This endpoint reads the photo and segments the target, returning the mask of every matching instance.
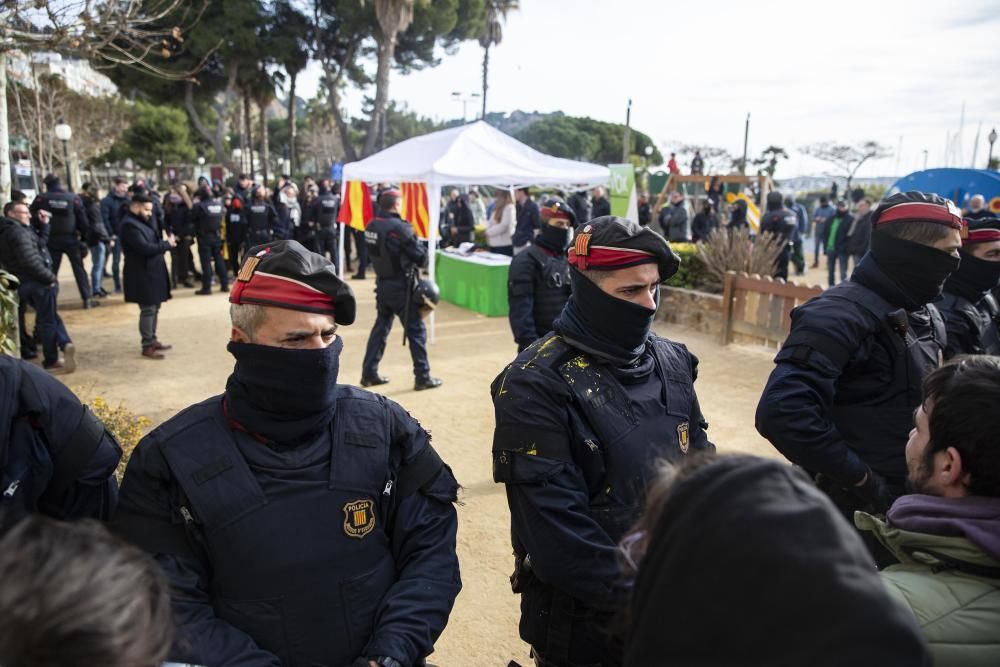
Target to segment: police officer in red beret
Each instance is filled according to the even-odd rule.
[[[520,637],[531,645],[536,664],[546,667],[621,666],[621,642],[614,638],[612,621],[625,596],[618,558],[618,541],[642,513],[647,481],[654,477],[658,460],[677,461],[697,451],[713,451],[695,392],[698,359],[684,347],[650,332],[657,309],[660,284],[676,272],[680,260],[660,234],[629,220],[606,215],[584,224],[568,252],[573,293],[551,331],[528,347],[493,381],[492,390],[496,420],[493,447],[494,480],[505,485],[511,514],[515,567],[513,591],[521,594]]]
[[[336,327],[354,322],[355,298],[328,260],[292,241],[277,241],[250,249],[230,295],[232,334],[228,349],[237,361],[223,393],[188,408],[146,436],[131,456],[114,525],[121,534],[153,553],[171,579],[178,630],[170,660],[202,665],[411,667],[422,664],[445,625],[461,585],[456,550],[456,479],[431,446],[429,434],[401,407],[387,398],[337,382],[342,342]]]
[[[959,210],[949,201],[932,193],[909,192],[893,195],[880,202],[872,214],[871,249],[848,279],[791,312],[791,331],[775,360],[776,365],[760,398],[756,418],[757,429],[789,460],[810,472],[850,521],[856,510],[882,514],[903,491],[906,474],[905,446],[913,423],[913,411],[920,405],[922,377],[940,364],[946,344],[945,325],[933,302],[939,299],[947,279],[959,266],[964,224]],[[869,548],[882,565],[895,560],[867,533]]]

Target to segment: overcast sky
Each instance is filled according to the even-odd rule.
[[[922,168],[926,148],[929,166],[970,166],[978,125],[982,123],[976,166],[985,166],[989,131],[1000,122],[1000,0],[957,0],[951,3],[923,0],[843,0],[832,4],[805,0],[668,2],[657,0],[521,0],[522,8],[508,17],[501,46],[491,49],[489,111],[555,111],[623,123],[628,98],[633,98],[632,126],[650,135],[666,152],[676,143],[709,144],[741,154],[745,113],[751,113],[749,152],[752,158],[770,144],[786,147],[792,158],[779,166],[778,177],[822,173],[830,169],[793,149],[818,141],[853,142],[874,139],[890,147],[895,156],[862,167],[861,176],[904,174]],[[461,117],[462,106],[450,93],[481,91],[482,48],[470,41],[434,68],[404,76],[394,71],[389,95],[421,114],[440,119]],[[959,130],[963,103],[966,117],[960,141],[961,154],[946,155],[946,138]],[[319,74],[313,66],[303,79],[302,93],[313,94]],[[346,99],[351,113],[359,112],[360,93],[352,92]],[[470,102],[470,119],[480,103]]]

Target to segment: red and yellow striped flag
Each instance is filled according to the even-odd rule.
[[[369,187],[363,182],[349,181],[344,183],[342,200],[340,210],[338,214],[337,221],[353,228],[363,231],[374,216]]]
[[[400,187],[402,200],[401,209],[401,214],[404,219],[409,221],[418,237],[424,239],[428,238],[429,226],[429,220],[427,190],[425,183],[403,182]]]

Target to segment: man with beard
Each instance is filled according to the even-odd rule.
[[[902,493],[906,470],[904,449],[914,410],[920,403],[920,384],[924,376],[939,364],[945,344],[944,323],[932,302],[939,297],[947,277],[958,268],[962,234],[965,227],[959,210],[950,202],[934,194],[907,192],[884,199],[872,214],[872,248],[849,279],[792,311],[791,331],[775,360],[776,364],[757,407],[756,428],[790,461],[808,470],[850,521],[855,510],[883,511]],[[869,539],[869,546],[884,563],[892,560]]]
[[[544,202],[541,210],[542,228],[534,243],[511,261],[508,276],[509,321],[519,353],[552,329],[553,323],[562,311],[571,293],[569,266],[565,256],[570,237],[570,228],[576,224],[574,211],[561,198],[553,197]]]
[[[170,282],[164,255],[177,245],[173,235],[162,241],[155,226],[152,200],[145,194],[134,194],[121,224],[121,239],[124,255],[123,281],[125,303],[137,303],[140,309],[139,326],[143,358],[164,360],[163,353],[173,347],[158,340],[157,333],[158,314],[162,303],[171,298]]]
[[[1000,219],[990,217],[972,221],[966,218],[969,228],[968,238],[964,239],[961,254],[961,264],[945,283],[943,300],[936,304],[944,319],[947,333],[946,359],[961,354],[981,354],[1000,355],[1000,308],[992,292],[1000,285]]]
[[[936,667],[986,667],[1000,664],[1000,523],[1000,452],[996,440],[1000,425],[1000,357],[978,356],[957,360],[932,372],[924,382],[922,403],[915,414],[915,424],[906,446],[909,494],[895,501],[884,520],[861,512],[854,519],[859,528],[871,531],[901,562],[882,571],[882,579],[891,595],[909,607],[924,633]]]
[[[291,241],[278,241],[250,249],[230,295],[232,327],[228,349],[237,361],[224,393],[190,407],[145,437],[131,456],[114,525],[122,535],[154,554],[171,581],[178,631],[170,660],[203,665],[409,667],[422,664],[444,627],[461,584],[456,553],[456,479],[431,446],[429,434],[401,407],[385,397],[337,383],[343,341],[335,331],[355,320],[355,299],[349,287],[338,278],[331,262]]]
[[[568,254],[573,293],[551,332],[521,353],[492,383],[496,422],[493,445],[494,481],[505,484],[511,515],[515,568],[511,588],[521,595],[520,637],[530,645],[537,665],[560,667],[580,665],[621,666],[621,642],[612,634],[612,621],[626,594],[620,572],[617,543],[641,513],[646,487],[660,460],[677,461],[691,452],[713,451],[694,389],[698,361],[685,347],[649,332],[658,306],[659,284],[675,274],[680,260],[659,234],[630,220],[608,216],[584,224]]]

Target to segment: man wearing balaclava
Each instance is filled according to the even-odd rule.
[[[430,444],[430,435],[401,407],[387,398],[337,382],[342,342],[336,327],[355,321],[355,298],[330,261],[292,241],[278,241],[250,248],[230,294],[232,329],[228,350],[237,360],[224,393],[192,406],[147,435],[132,454],[114,523],[118,532],[153,554],[172,582],[172,606],[178,627],[170,661],[202,665],[412,667],[422,664],[445,625],[461,585],[456,550],[456,480]]]
[[[757,409],[756,429],[792,462],[808,470],[850,521],[855,510],[882,512],[903,492],[906,470],[904,451],[923,377],[940,363],[946,342],[943,320],[932,302],[939,298],[947,278],[958,268],[964,223],[959,210],[950,202],[934,194],[906,192],[884,199],[872,213],[871,249],[848,279],[792,311],[790,333],[778,355]],[[868,544],[879,562],[892,562],[888,554],[870,538]]]
[[[506,484],[516,565],[511,588],[521,595],[520,637],[531,645],[536,664],[548,667],[584,665],[621,666],[621,641],[615,637],[613,619],[625,596],[619,565],[617,543],[642,511],[647,483],[660,460],[677,460],[700,451],[713,451],[694,389],[698,361],[685,347],[650,332],[658,304],[659,285],[675,273],[680,261],[661,235],[630,220],[609,216],[593,219],[581,227],[568,254],[573,292],[551,332],[520,353],[492,384],[496,423],[493,445],[494,481]]]
[[[565,255],[571,236],[571,228],[577,224],[574,210],[560,197],[552,197],[544,201],[541,210],[542,227],[534,242],[525,251],[514,257],[509,267],[508,280],[509,319],[514,339],[520,352],[536,340],[551,331],[555,320],[562,311],[571,293],[569,266]]]
[[[947,346],[945,350],[945,358],[963,354],[979,354],[1000,355],[1000,306],[992,293],[1000,284],[1000,218],[982,218],[974,221],[967,218],[969,233],[963,244],[959,269],[951,275],[945,284],[943,299],[937,305],[944,319],[947,333]]]

